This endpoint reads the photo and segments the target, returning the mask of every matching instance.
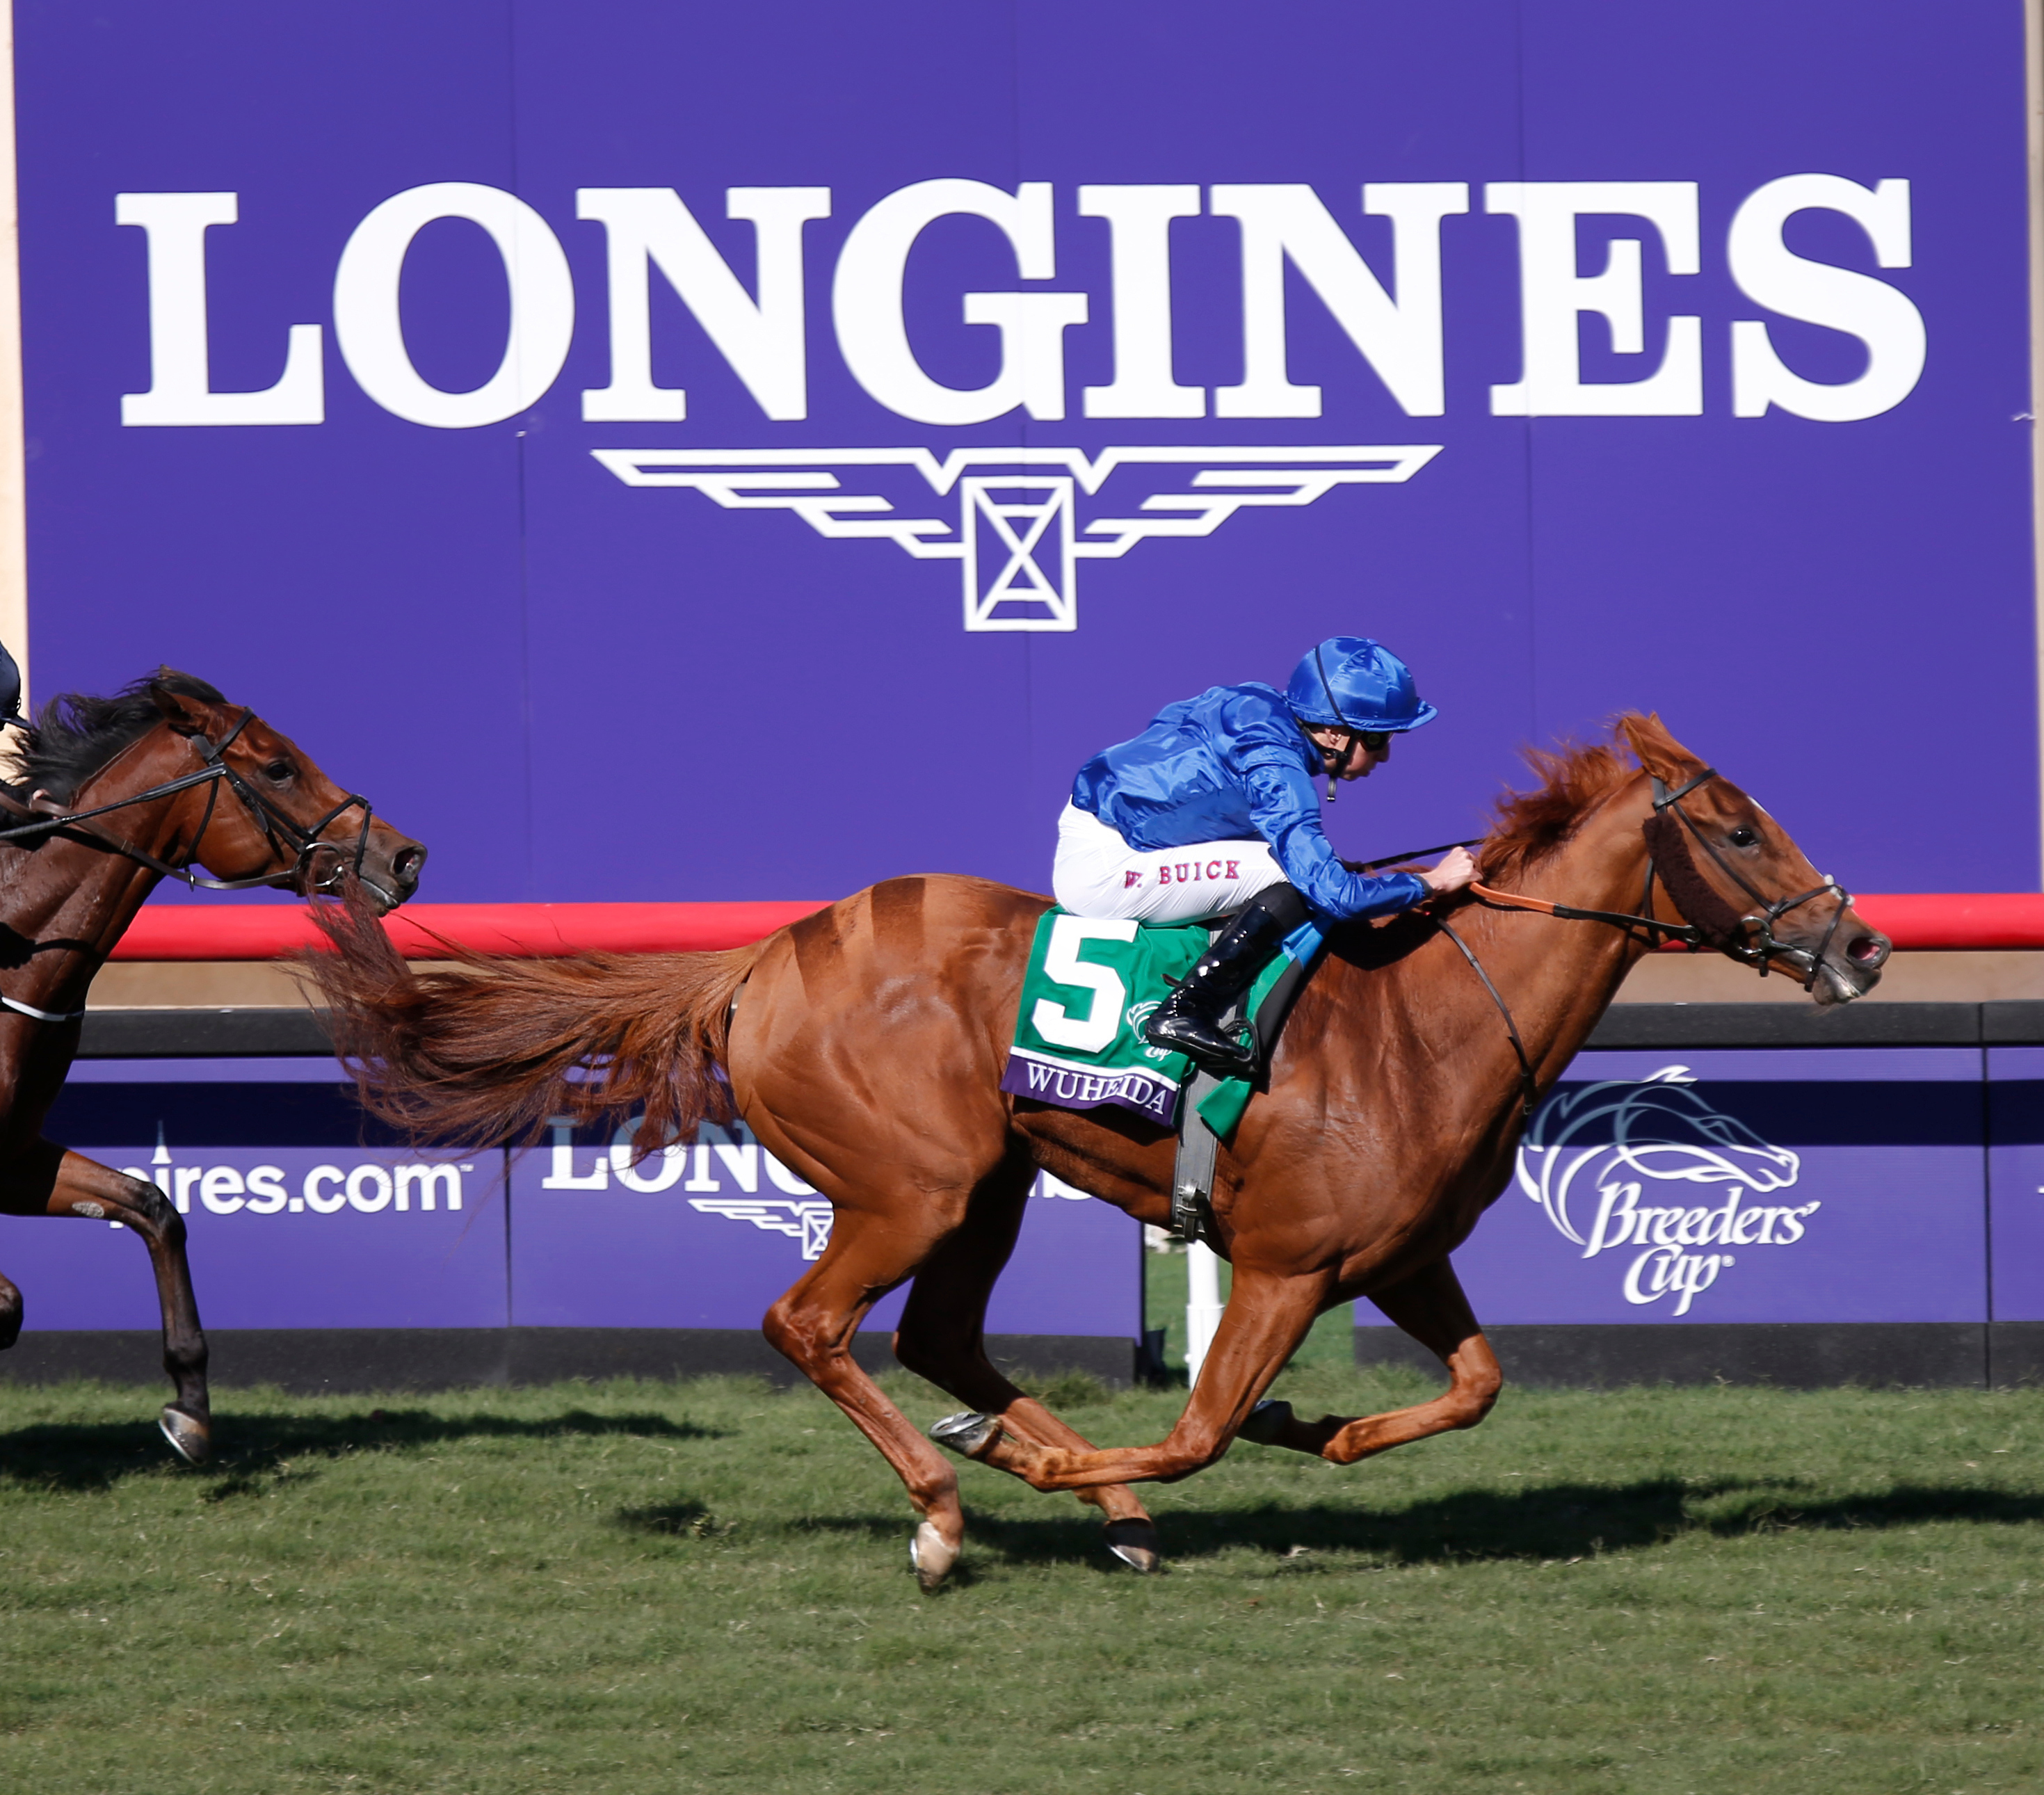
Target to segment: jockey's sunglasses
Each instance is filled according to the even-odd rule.
[[[1381,752],[1388,745],[1393,732],[1387,731],[1358,731],[1357,738],[1366,751],[1373,753]]]

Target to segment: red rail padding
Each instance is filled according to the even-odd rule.
[[[1929,950],[2044,949],[2044,893],[1876,894],[1856,898],[1855,909],[1869,924],[1889,936],[1899,949]]]
[[[409,905],[388,919],[392,937],[409,959],[444,958],[437,934],[482,951],[532,957],[556,957],[582,951],[635,952],[682,951],[729,947],[752,942],[824,906],[820,901],[749,902]],[[275,959],[317,943],[316,932],[297,907],[181,905],[144,908],[111,956],[125,961],[256,961]],[[1858,913],[1904,950],[2044,949],[2044,893],[1876,894],[1856,898]]]
[[[746,944],[826,906],[818,901],[686,903],[412,904],[394,913],[386,923],[399,951],[412,959],[446,958],[442,936],[480,951],[525,957],[559,957],[579,951],[655,952],[719,949]],[[179,905],[144,908],[114,949],[112,959],[126,961],[259,961],[275,959],[319,944],[321,937],[298,906]]]

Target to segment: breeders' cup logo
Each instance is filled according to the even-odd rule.
[[[1627,1302],[1646,1306],[1672,1297],[1672,1314],[1680,1316],[1738,1260],[1729,1247],[1785,1247],[1800,1240],[1819,1202],[1785,1206],[1749,1201],[1794,1186],[1801,1170],[1798,1155],[1765,1142],[1742,1122],[1713,1109],[1683,1066],[1666,1067],[1642,1080],[1597,1082],[1549,1100],[1528,1130],[1517,1155],[1517,1182],[1586,1259],[1618,1249],[1632,1250],[1620,1286]],[[1726,1187],[1722,1200],[1694,1205],[1673,1200],[1665,1207],[1641,1200],[1657,1184],[1673,1200],[1684,1185]]]
[[[1150,537],[1206,537],[1243,509],[1308,506],[1339,486],[1404,482],[1440,452],[1438,445],[1399,447],[1107,448],[1093,459],[1078,448],[988,447],[958,449],[942,458],[924,448],[795,450],[592,450],[594,458],[629,486],[691,488],[726,509],[783,509],[832,540],[889,540],[913,558],[961,562],[966,631],[1070,631],[1078,628],[1076,567],[1080,559],[1118,559]],[[888,471],[918,475],[931,494],[956,500],[955,518],[899,513],[891,499],[870,489]],[[1092,504],[1122,470],[1173,470],[1147,482],[1177,488],[1120,498],[1143,515],[1108,515],[1116,501]]]
[[[1148,1020],[1162,1005],[1162,1000],[1146,1000],[1131,1006],[1124,1013],[1128,1026],[1139,1036]],[[1160,1062],[1170,1057],[1171,1050],[1155,1046],[1146,1046],[1143,1050],[1146,1057]]]

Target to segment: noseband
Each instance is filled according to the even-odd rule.
[[[364,796],[351,793],[309,826],[300,824],[237,773],[224,758],[225,751],[255,717],[252,710],[244,709],[237,723],[217,743],[200,732],[187,737],[206,764],[198,771],[157,784],[125,798],[88,809],[46,817],[0,832],[0,843],[70,830],[75,839],[122,855],[190,886],[217,890],[237,890],[271,885],[281,878],[301,882],[304,892],[332,890],[339,885],[344,868],[361,875],[374,810]],[[164,861],[130,844],[78,825],[89,819],[161,799],[205,784],[209,789],[205,813],[192,839],[191,856],[196,858],[213,818],[222,781],[229,786],[278,856],[295,851],[289,870],[228,881],[215,878]],[[363,817],[351,857],[344,846],[321,840],[322,831],[350,809],[359,807]],[[334,867],[324,878],[313,878],[315,857],[323,850],[336,855]]]

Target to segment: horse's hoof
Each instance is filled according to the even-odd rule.
[[[1105,1539],[1109,1552],[1137,1574],[1155,1574],[1162,1569],[1160,1541],[1154,1523],[1146,1519],[1129,1519],[1108,1522],[1105,1530]]]
[[[1293,1418],[1293,1410],[1289,1402],[1267,1398],[1258,1402],[1239,1430],[1239,1437],[1256,1443],[1270,1445],[1277,1443],[1281,1433]]]
[[[177,1405],[171,1404],[161,1411],[159,1426],[169,1444],[186,1463],[195,1465],[205,1463],[210,1455],[209,1425]]]
[[[926,1593],[933,1592],[941,1586],[960,1555],[960,1547],[947,1543],[936,1524],[926,1520],[921,1523],[911,1539],[910,1560],[920,1586]]]
[[[968,1458],[978,1459],[986,1452],[1000,1436],[1001,1429],[997,1417],[979,1413],[963,1412],[943,1418],[929,1428],[929,1436],[936,1443]]]

